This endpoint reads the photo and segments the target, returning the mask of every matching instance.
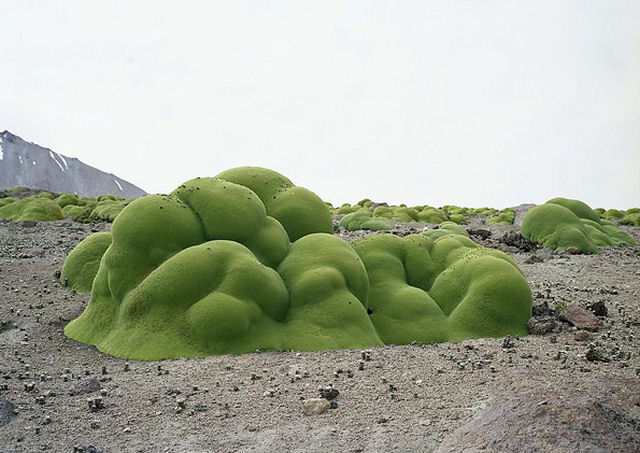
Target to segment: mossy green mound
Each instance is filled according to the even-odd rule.
[[[376,231],[392,229],[392,224],[388,221],[377,218],[372,218],[370,210],[366,209],[367,210],[359,210],[346,215],[339,221],[339,226],[351,231],[356,231],[362,229]]]
[[[433,224],[439,224],[448,220],[448,216],[443,210],[431,207],[426,207],[419,211],[417,215],[417,219],[419,222]]]
[[[616,209],[610,209],[606,211],[605,211],[601,217],[611,220],[612,219],[618,219],[618,220],[624,217],[626,213],[627,212]]]
[[[395,206],[391,207],[383,206],[379,206],[374,209],[372,215],[374,218],[378,218],[407,223],[414,222],[418,222],[418,213],[415,209],[409,208],[405,206]]]
[[[524,335],[528,333],[526,324],[531,314],[531,293],[526,281],[514,261],[502,252],[480,247],[462,234],[446,234],[434,240],[426,235],[412,235],[405,238],[384,234],[369,237],[355,242],[353,246],[365,264],[370,280],[368,306],[372,313],[370,318],[384,343],[405,344],[415,341],[422,343],[453,341],[477,337],[495,337],[507,335]]]
[[[464,237],[469,238],[469,234],[466,230],[455,223],[450,221],[446,221],[439,225],[437,229],[428,230],[420,234],[433,240],[434,240],[447,235],[459,235]]]
[[[454,214],[449,214],[449,220],[457,224],[465,224],[468,222],[463,214],[456,213],[452,213]]]
[[[355,348],[382,344],[368,318],[365,305],[369,279],[360,259],[346,242],[326,233],[308,234],[292,243],[282,223],[267,214],[265,205],[255,192],[248,187],[217,178],[203,178],[189,181],[168,196],[150,195],[134,201],[122,211],[113,223],[111,244],[104,254],[94,280],[91,299],[84,313],[66,327],[65,333],[74,339],[96,345],[99,349],[117,356],[139,359],[152,359],[248,352],[258,349],[288,349],[311,350],[351,347]],[[300,206],[296,196],[310,198],[306,192],[294,191],[289,206],[278,205],[275,213],[294,212]]]
[[[598,253],[597,246],[618,246],[624,244],[633,245],[637,244],[632,238],[611,223],[600,219],[597,213],[589,208],[585,203],[579,201],[560,198],[555,198],[542,205],[532,208],[524,217],[522,227],[522,234],[525,238],[547,247],[558,249],[576,248],[584,252],[593,253]]]
[[[77,245],[65,260],[61,273],[60,280],[66,286],[79,292],[90,292],[93,281],[98,271],[100,264],[100,260],[107,249],[111,244],[111,233],[107,232],[101,232],[90,235]]]
[[[626,213],[625,216],[620,219],[620,223],[625,225],[640,226],[640,213],[636,212],[634,213]]]
[[[12,197],[6,197],[4,198],[0,198],[0,207],[3,207],[14,202],[16,200]]]
[[[42,197],[37,195],[35,196],[26,198],[12,202],[0,208],[0,218],[7,218],[16,221],[49,221],[64,219],[64,214],[61,208],[51,199],[47,197]]]
[[[501,211],[496,215],[488,219],[487,222],[489,224],[493,224],[512,225],[514,221],[515,217],[515,212],[511,209],[508,208]]]
[[[393,343],[448,341],[481,336],[525,335],[532,297],[524,278],[513,261],[500,252],[479,247],[469,239],[466,230],[451,222],[445,222],[437,229],[403,239],[385,234],[356,242],[353,246],[325,231],[326,206],[308,192],[292,185],[286,178],[267,170],[253,168],[228,170],[221,178],[200,178],[186,182],[169,195],[148,195],[129,203],[115,219],[111,232],[88,237],[67,257],[61,278],[81,292],[91,288],[91,300],[81,316],[67,325],[64,332],[73,339],[98,346],[100,350],[120,357],[148,360],[265,350],[315,350],[365,347]],[[296,223],[295,212],[315,218]],[[270,215],[264,200],[278,200]],[[249,187],[260,181],[257,192]],[[299,200],[309,200],[312,210]]]
[[[279,221],[285,229],[292,242],[306,235],[315,232],[333,233],[333,225],[329,211],[323,201],[314,193],[304,188],[295,186],[288,178],[274,171],[257,167],[239,167],[222,172],[215,177],[220,179],[244,186],[255,192],[264,205],[267,215],[273,217]]]
[[[123,199],[115,200],[107,198],[99,201],[91,211],[86,221],[93,223],[102,222],[113,222],[119,213],[124,209],[126,203]]]

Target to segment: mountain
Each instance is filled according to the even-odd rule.
[[[18,186],[47,190],[56,193],[68,192],[86,196],[94,196],[110,194],[125,198],[136,198],[147,194],[144,190],[112,174],[104,172],[88,165],[75,158],[70,158],[33,143],[26,142],[21,138],[5,130],[0,135],[0,190]]]

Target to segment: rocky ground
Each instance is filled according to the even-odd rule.
[[[127,361],[100,353],[93,347],[70,340],[61,333],[64,325],[81,313],[89,298],[60,286],[56,276],[68,252],[90,232],[108,229],[109,225],[93,226],[64,221],[45,223],[0,221],[0,453],[47,451],[56,452],[385,452],[389,451],[452,452],[640,452],[640,247],[607,248],[597,255],[552,254],[549,250],[539,250],[522,240],[517,226],[482,225],[482,219],[473,219],[468,227],[475,241],[507,252],[519,263],[534,293],[534,315],[529,326],[536,333],[525,338],[481,339],[448,344],[391,346],[366,350],[341,350],[309,353],[273,352],[156,362]],[[397,224],[393,233],[403,235],[423,230],[423,224]],[[622,227],[639,241],[640,228]],[[361,235],[340,230],[336,233],[349,240]],[[306,415],[306,411],[327,409],[323,413]]]

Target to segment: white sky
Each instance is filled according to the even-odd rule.
[[[627,208],[640,205],[640,1],[603,0],[599,1],[304,1],[57,1],[0,0],[0,128],[119,176],[151,192],[168,192],[192,176],[211,176],[233,166],[254,165],[275,169],[334,204],[366,198],[393,203],[505,207],[525,202],[541,203],[556,195],[581,199],[594,206]]]

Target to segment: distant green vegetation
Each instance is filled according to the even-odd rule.
[[[368,209],[362,209],[345,215],[339,222],[339,226],[351,231],[361,230],[362,229],[375,231],[392,229],[392,225],[388,221],[377,218],[372,218],[372,212]]]
[[[59,220],[69,217],[76,221],[86,223],[112,222],[124,207],[134,199],[123,199],[114,195],[105,195],[97,197],[86,197],[68,193],[57,195],[47,192],[41,192],[22,198],[6,197],[0,199],[0,218],[10,219],[14,221],[50,221]],[[6,195],[25,191],[25,188],[18,187],[5,191]]]
[[[636,241],[612,223],[601,219],[597,212],[581,201],[562,198],[554,198],[546,203],[531,209],[523,219],[522,230],[522,235],[526,238],[544,246],[556,249],[563,249],[574,248],[589,253],[597,253],[600,246],[636,245]]]
[[[515,210],[508,208],[497,213],[486,221],[488,222],[486,223],[493,224],[512,225],[514,221],[515,217]]]

